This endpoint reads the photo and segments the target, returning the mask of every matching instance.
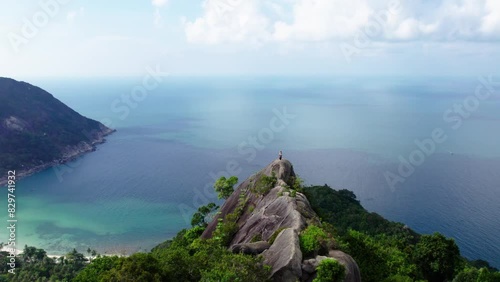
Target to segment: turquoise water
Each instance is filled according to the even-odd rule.
[[[89,246],[103,253],[127,253],[147,249],[169,238],[182,228],[189,226],[189,217],[195,207],[217,199],[209,185],[230,165],[241,181],[272,161],[280,149],[294,164],[296,172],[310,184],[328,184],[336,188],[345,188],[355,191],[364,206],[393,220],[401,221],[420,232],[429,233],[439,231],[455,238],[466,257],[486,259],[500,267],[500,209],[499,202],[500,134],[500,93],[483,101],[459,129],[455,130],[442,118],[446,110],[473,94],[478,83],[477,78],[392,78],[382,77],[360,78],[339,77],[329,78],[234,78],[181,78],[169,77],[157,88],[149,92],[144,100],[130,104],[126,115],[111,105],[125,106],[119,100],[141,82],[140,78],[105,80],[47,80],[33,81],[71,107],[86,116],[109,123],[118,130],[98,150],[75,161],[37,174],[19,181],[17,190],[18,208],[18,245],[29,244],[44,248],[50,253],[59,254],[76,247],[83,251]],[[388,171],[397,172],[399,155],[407,158],[417,148],[413,141],[430,138],[434,128],[442,128],[448,137],[404,182],[391,189],[383,175]],[[270,122],[276,119],[276,111],[293,115],[279,131],[271,131]],[[252,135],[259,140],[257,146],[249,146]],[[7,235],[3,229],[0,234],[5,239]],[[1,214],[0,219],[5,222],[6,215]]]

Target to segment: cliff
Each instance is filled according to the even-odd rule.
[[[335,249],[331,245],[324,255],[314,255],[308,258],[303,254],[299,242],[299,235],[310,225],[321,226],[320,219],[314,211],[305,195],[290,189],[296,179],[292,164],[286,159],[274,161],[261,171],[241,183],[223,205],[218,213],[202,234],[202,238],[206,239],[211,238],[219,223],[236,213],[238,217],[236,222],[238,227],[229,245],[231,251],[252,254],[263,254],[264,264],[272,266],[271,274],[274,281],[313,281],[316,269],[320,261],[328,257],[333,257],[346,267],[346,281],[360,281],[360,273],[357,264],[349,255]]]
[[[84,153],[95,150],[95,146],[105,141],[104,137],[111,134],[113,130],[94,120],[84,117],[64,104],[49,93],[40,88],[27,83],[7,78],[0,78],[0,185],[4,183],[7,170],[16,170],[18,177],[30,174],[54,165],[68,161]]]

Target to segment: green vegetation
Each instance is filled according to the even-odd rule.
[[[472,281],[476,282],[489,281],[499,281],[500,273],[484,261],[478,261],[470,262],[460,256],[460,252],[454,241],[438,233],[431,235],[420,235],[402,224],[389,221],[377,214],[366,211],[359,202],[353,192],[346,190],[336,191],[325,185],[308,187],[304,188],[304,192],[313,208],[323,221],[323,229],[334,234],[340,249],[352,256],[359,265],[363,282],[380,281],[389,282],[396,281],[400,282],[413,281]]]
[[[223,219],[219,217],[217,226],[212,236],[213,236],[214,240],[218,240],[222,246],[229,246],[230,243],[234,235],[238,230],[238,225],[237,223],[240,217],[244,212],[247,201],[246,196],[245,198],[246,191],[241,191],[239,196],[238,203],[235,209],[232,213],[226,215]]]
[[[316,186],[303,188],[313,208],[322,217],[323,222],[308,226],[299,236],[300,246],[305,258],[325,254],[332,248],[338,248],[352,256],[360,267],[362,280],[368,282],[452,281],[457,282],[500,282],[500,273],[484,261],[468,261],[460,256],[460,252],[454,241],[438,233],[430,235],[420,235],[401,224],[388,221],[376,214],[367,212],[360,204],[352,192],[345,190],[336,191],[327,186]],[[199,208],[193,216],[191,229],[181,230],[175,237],[160,244],[147,253],[137,253],[127,257],[102,257],[89,248],[87,252],[89,259],[75,249],[59,259],[48,258],[44,250],[26,246],[23,253],[16,263],[16,275],[6,274],[7,253],[1,251],[0,281],[74,281],[78,282],[123,281],[269,281],[270,267],[264,265],[262,256],[253,256],[242,254],[232,254],[227,248],[238,229],[238,221],[244,212],[250,210],[245,196],[248,191],[241,191],[235,211],[220,219],[211,239],[200,239],[207,225],[207,217],[216,212],[217,206],[212,203]],[[334,259],[324,259],[318,266],[315,282],[334,281],[342,281],[346,274],[346,268]],[[272,245],[278,234],[285,228],[279,228],[268,240]],[[272,175],[262,182],[266,187],[274,182]],[[260,236],[254,236],[252,242],[263,240]],[[298,190],[300,185],[288,189]]]
[[[15,274],[6,274],[6,272],[2,272],[1,276],[7,281],[71,281],[76,275],[76,274],[86,266],[88,261],[83,254],[78,252],[74,249],[66,255],[56,259],[49,258],[44,250],[29,246],[25,246],[23,253],[16,262],[16,270]],[[3,262],[8,254],[5,252],[0,253],[0,258]]]
[[[191,232],[185,229],[177,235],[174,239],[169,242],[168,247],[156,248],[152,251],[151,255],[157,259],[161,268],[159,273],[162,281],[266,281],[269,274],[269,269],[262,264],[262,258],[239,254],[233,254],[229,252],[220,239],[214,237],[213,239],[203,240],[185,236]],[[240,280],[233,280],[234,277],[239,277]]]
[[[210,203],[206,205],[199,208],[198,207],[198,211],[193,215],[191,222],[192,227],[196,226],[201,226],[205,227],[209,224],[208,223],[206,219],[216,211],[219,209],[219,205],[218,207],[215,203]]]
[[[169,241],[168,247],[156,248],[150,253],[137,253],[129,257],[109,257],[97,258],[82,271],[78,275],[73,281],[88,281],[92,282],[96,281],[267,281],[269,269],[263,266],[261,258],[238,254],[232,254],[222,247],[214,240],[203,241],[199,239],[189,240],[185,235],[190,233],[190,230],[182,230],[174,239]]]
[[[281,232],[282,231],[287,228],[283,227],[280,227],[282,228],[277,229],[271,236],[268,241],[268,243],[272,245],[277,237]]]
[[[275,186],[277,182],[277,178],[275,172],[273,171],[271,176],[263,175],[260,178],[253,187],[252,192],[259,195],[265,195]]]
[[[75,146],[83,142],[90,146],[103,132],[104,126],[99,122],[85,118],[62,103],[44,90],[26,83],[0,77],[0,149],[0,171],[6,171],[13,168],[27,169],[60,159],[68,146]]]
[[[252,238],[250,242],[252,243],[256,242],[263,241],[263,239],[261,235],[262,234],[257,234],[253,237]]]
[[[491,270],[489,266],[487,267],[479,268],[467,267],[460,272],[453,280],[453,282],[500,282],[500,272],[495,272]]]
[[[460,252],[458,247],[455,243],[453,239],[449,239],[438,233],[431,235],[423,235],[415,248],[414,259],[421,271],[423,275],[429,282],[450,280],[454,278],[455,272],[459,266],[460,262]]]
[[[300,192],[303,192],[303,185],[304,181],[298,176],[292,176],[289,184],[290,184],[292,190]]]
[[[99,282],[98,277],[101,277],[105,273],[116,267],[118,267],[120,263],[123,259],[116,256],[106,256],[102,257],[98,257],[92,261],[93,262],[86,267],[80,272],[78,274],[73,281],[76,282]]]
[[[345,267],[336,260],[334,259],[329,258],[322,260],[317,268],[317,277],[312,282],[340,282],[344,281],[345,276],[346,272]]]
[[[383,235],[373,237],[358,231],[350,230],[347,235],[341,238],[341,248],[355,259],[361,271],[363,281],[382,281],[387,278],[397,275],[404,277],[415,277],[417,268],[411,260],[411,254],[405,252],[395,247],[390,239]]]
[[[228,215],[223,219],[219,219],[219,221],[215,230],[212,235],[214,239],[215,240],[219,241],[220,245],[225,247],[229,246],[230,243],[234,235],[238,230],[238,226],[236,222],[237,221],[236,214],[233,213]]]
[[[215,190],[218,194],[218,198],[221,199],[227,199],[233,193],[234,189],[234,185],[238,183],[238,179],[236,176],[232,176],[228,179],[225,178],[227,177],[222,176],[216,181],[214,186]]]
[[[344,236],[351,229],[364,232],[371,235],[385,234],[389,236],[396,236],[401,239],[404,238],[404,243],[416,243],[418,239],[419,235],[415,232],[408,228],[403,224],[388,221],[378,214],[368,212],[363,208],[353,192],[348,190],[334,190],[325,184],[324,186],[318,186],[308,187],[304,189],[304,193],[310,202],[313,208],[322,220],[331,224],[335,227],[337,235]]]
[[[323,255],[327,254],[329,245],[328,242],[330,239],[327,233],[321,228],[317,226],[311,225],[304,229],[299,236],[299,240],[301,249],[305,257],[314,257],[319,254],[323,254]]]

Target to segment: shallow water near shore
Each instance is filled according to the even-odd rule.
[[[221,171],[227,171],[227,163],[236,164],[236,173],[241,181],[261,169],[276,158],[279,150],[294,164],[294,170],[308,183],[353,190],[367,209],[381,214],[386,218],[403,222],[420,233],[439,231],[455,239],[466,257],[485,259],[500,268],[500,192],[498,188],[500,163],[500,128],[499,97],[495,96],[481,103],[459,129],[455,130],[443,118],[444,112],[474,93],[476,78],[431,78],[419,80],[404,78],[393,79],[383,78],[239,78],[197,79],[169,78],[143,101],[130,108],[126,117],[111,106],[115,100],[128,93],[139,80],[47,81],[34,82],[83,115],[98,120],[107,120],[117,131],[93,152],[67,164],[52,168],[18,181],[16,190],[18,226],[17,232],[18,245],[30,244],[46,249],[49,254],[62,254],[75,247],[81,251],[91,247],[102,253],[129,253],[150,248],[174,235],[181,229],[189,226],[190,213],[200,205],[217,200],[210,186]],[[400,155],[407,159],[418,148],[413,141],[428,139],[435,128],[441,128],[448,138],[446,142],[436,145],[436,152],[426,158],[405,181],[391,188],[385,177],[386,171],[397,173]],[[293,115],[281,130],[268,134],[271,120],[277,116],[276,111]],[[250,147],[252,135],[259,141],[259,147]],[[1,230],[1,238],[7,238],[6,230]],[[6,214],[0,214],[0,219],[6,222]],[[6,189],[0,193],[6,198]]]

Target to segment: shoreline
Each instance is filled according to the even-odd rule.
[[[86,154],[96,151],[98,145],[103,144],[106,142],[105,136],[106,137],[116,132],[116,129],[108,129],[110,130],[103,131],[101,136],[95,140],[90,144],[83,142],[86,146],[79,146],[80,143],[73,146],[71,150],[63,155],[60,159],[57,159],[47,163],[27,169],[23,170],[14,169],[16,172],[16,182],[24,178],[32,175],[52,167],[70,162]],[[8,182],[7,176],[2,176],[0,179],[0,187],[7,186]]]
[[[102,257],[106,256],[110,257],[114,256],[121,257],[127,257],[130,255],[125,255],[117,253],[113,253],[107,254],[108,253],[102,254],[99,253],[98,255],[99,255]],[[46,256],[53,259],[57,259],[61,257],[62,256],[67,256],[64,254],[60,255],[54,254],[46,254]],[[10,252],[11,248],[12,247],[6,246],[4,245],[0,250],[0,252]],[[16,255],[16,257],[18,257],[23,254],[23,251],[19,249],[15,249]],[[86,255],[84,255],[84,257],[90,260],[90,259],[94,259],[97,257],[93,257]]]

